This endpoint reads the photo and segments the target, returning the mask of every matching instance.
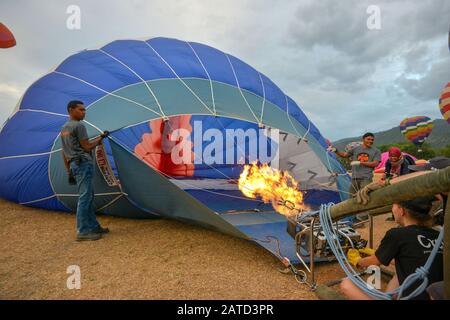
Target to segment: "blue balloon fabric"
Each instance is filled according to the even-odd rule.
[[[334,155],[326,152],[327,144],[316,126],[310,122],[299,106],[266,76],[232,55],[203,44],[166,38],[154,38],[147,40],[117,40],[97,49],[85,50],[70,56],[53,70],[33,83],[22,96],[13,115],[6,121],[0,133],[0,197],[29,206],[64,211],[75,211],[77,198],[76,189],[68,184],[61,154],[59,131],[68,118],[66,107],[70,100],[82,100],[87,108],[85,123],[90,137],[98,136],[104,129],[112,132],[111,141],[105,143],[106,154],[117,183],[110,184],[100,166],[96,166],[95,205],[98,211],[105,214],[140,218],[166,216],[168,208],[149,210],[149,202],[127,179],[132,176],[139,180],[139,175],[133,175],[132,167],[123,162],[136,158],[161,174],[183,192],[182,198],[191,203],[206,215],[192,220],[201,224],[208,214],[227,213],[233,206],[243,209],[256,206],[254,200],[244,199],[238,190],[210,188],[205,181],[236,180],[242,170],[242,164],[211,164],[210,158],[225,160],[228,150],[237,154],[244,145],[223,143],[206,157],[199,151],[194,157],[203,156],[192,167],[167,166],[166,162],[155,145],[168,130],[167,123],[178,123],[192,133],[191,140],[196,140],[199,136],[193,128],[201,123],[203,131],[217,132],[226,137],[228,130],[270,128],[280,130],[281,142],[268,139],[267,146],[259,144],[258,149],[274,146],[280,150],[284,144],[279,161],[290,164],[294,158],[298,160],[299,177],[320,175],[320,182],[310,178],[303,180],[312,185],[309,192],[314,193],[314,205],[348,198],[349,177]],[[211,141],[200,142],[201,151],[209,150]],[[230,233],[228,227],[217,223],[213,228]],[[251,162],[248,154],[243,152],[244,163]],[[149,180],[159,178],[149,172]],[[179,216],[181,220],[189,220],[188,216]],[[170,186],[166,186],[170,192],[177,192]],[[123,153],[130,153],[134,157],[130,158]],[[132,171],[126,174],[119,169]],[[125,185],[130,192],[124,192]]]

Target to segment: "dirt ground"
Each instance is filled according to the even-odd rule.
[[[283,274],[278,271],[283,265],[266,250],[251,242],[231,237],[201,228],[167,220],[134,220],[103,216],[98,217],[101,224],[110,228],[112,232],[96,242],[75,242],[75,215],[30,208],[0,199],[0,299],[316,299],[315,294],[304,285],[297,283],[291,274]],[[342,277],[343,273],[336,262],[316,266],[316,277],[319,283]],[[66,283],[68,277],[67,268],[71,265],[79,265],[81,273],[81,290],[68,289]],[[386,230],[394,226],[394,222],[385,222],[386,216],[375,217],[375,243],[379,242]]]

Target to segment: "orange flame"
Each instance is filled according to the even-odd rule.
[[[298,190],[298,184],[288,172],[275,169],[266,164],[259,165],[255,162],[250,165],[245,165],[243,171],[240,176],[238,183],[239,188],[244,195],[250,198],[262,197],[261,198],[265,204],[271,202],[274,209],[279,213],[288,216],[296,214],[300,209],[304,209],[305,205],[303,201],[303,193]]]

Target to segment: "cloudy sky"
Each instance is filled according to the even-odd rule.
[[[19,45],[10,49],[0,49],[0,124],[5,121],[28,86],[57,65],[67,56],[83,49],[96,47],[116,39],[163,36],[204,43],[236,56],[265,74],[298,103],[325,136],[333,140],[361,134],[366,131],[380,131],[396,126],[405,116],[426,115],[432,118],[441,118],[437,103],[437,97],[444,86],[450,79],[450,53],[448,47],[448,37],[450,21],[450,0],[388,0],[380,1],[347,0],[343,1],[327,0],[164,0],[50,1],[0,0],[0,20],[12,30]],[[67,9],[71,5],[77,5],[81,10],[81,30],[70,30],[66,27]],[[371,30],[367,26],[367,20],[373,21],[366,8],[375,4],[380,10],[380,29]]]

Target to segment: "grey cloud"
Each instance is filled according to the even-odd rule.
[[[428,65],[428,61],[430,50],[428,46],[422,43],[414,46],[407,51],[403,56],[406,64],[405,73],[410,74],[422,74],[426,72]]]
[[[163,36],[201,42],[237,56],[271,78],[280,88],[293,98],[324,134],[332,140],[358,134],[365,129],[376,131],[396,125],[406,114],[417,113],[432,116],[439,112],[430,97],[435,95],[437,85],[444,77],[443,67],[449,69],[443,60],[449,52],[436,54],[436,48],[443,40],[446,47],[450,9],[449,0],[401,1],[337,1],[289,0],[197,1],[193,0],[107,1],[68,0],[45,2],[19,0],[10,3],[0,2],[2,21],[13,29],[18,41],[17,47],[1,52],[1,61],[8,61],[7,68],[0,68],[0,84],[16,87],[22,93],[30,84],[68,56],[82,49],[96,47],[116,39]],[[69,4],[78,4],[82,11],[82,30],[70,31],[65,27],[66,9]],[[366,9],[369,4],[379,4],[381,8],[382,30],[370,31],[366,28]],[[0,96],[0,123],[11,112],[17,101],[17,96],[10,94]],[[421,81],[411,80],[412,76],[420,77]]]
[[[317,67],[325,72],[325,76],[335,78],[338,83],[344,84],[341,89],[346,90],[345,85],[349,79],[357,80],[363,77],[368,78],[375,72],[377,63],[387,57],[397,55],[407,60],[411,59],[418,60],[419,56],[426,56],[428,48],[425,44],[445,35],[448,29],[448,19],[450,15],[450,2],[444,0],[440,1],[379,1],[375,3],[371,1],[353,1],[349,4],[331,0],[329,1],[312,1],[299,3],[295,16],[289,28],[285,43],[298,49],[308,51],[318,47],[326,48],[336,63],[335,68],[326,68],[333,63],[327,61]],[[368,16],[366,12],[367,6],[374,4],[379,5],[381,12],[381,30],[369,30],[365,24]]]
[[[431,40],[441,35],[444,30],[448,30],[448,26],[450,14],[450,2],[443,0],[407,1],[365,1],[353,0],[344,4],[337,1],[329,0],[327,1],[310,1],[299,4],[294,19],[291,23],[289,38],[291,43],[307,49],[316,46],[328,46],[355,58],[357,62],[369,62],[378,60],[408,42],[417,42]],[[381,30],[369,30],[365,24],[369,15],[366,12],[367,7],[374,4],[379,6],[381,11]]]
[[[440,94],[446,83],[450,81],[450,59],[442,59],[442,60],[433,64],[432,65],[429,72],[426,73],[422,78],[418,79],[410,79],[403,77],[398,79],[397,81],[402,88],[402,89],[412,96],[424,101],[431,100],[437,100]]]

